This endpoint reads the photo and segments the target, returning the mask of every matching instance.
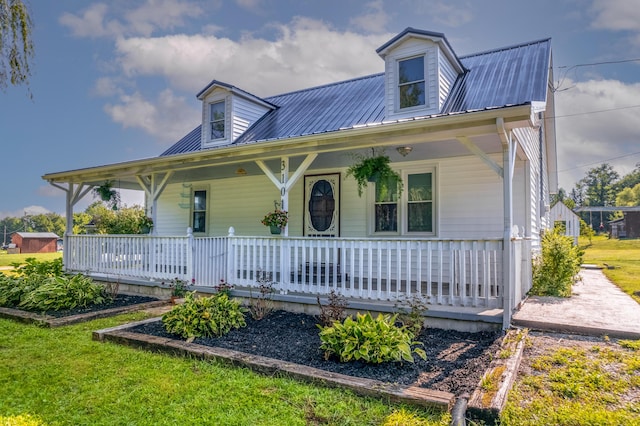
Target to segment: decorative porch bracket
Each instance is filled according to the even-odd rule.
[[[276,176],[262,160],[256,160],[255,162],[263,172],[274,184],[280,192],[281,198],[281,208],[284,210],[288,210],[288,195],[289,191],[306,171],[317,157],[317,153],[307,154],[306,157],[293,174],[289,177],[289,157],[281,157],[281,165],[280,176]],[[285,236],[288,236],[288,225],[285,229]]]
[[[156,223],[157,201],[160,196],[166,187],[170,178],[174,175],[174,171],[168,171],[163,175],[154,173],[149,176],[135,175],[136,179],[141,187],[142,187],[152,203],[151,212],[151,216],[153,223]],[[153,227],[152,234],[155,234],[155,227]],[[160,176],[162,176],[161,180],[157,181]]]
[[[66,226],[65,234],[63,237],[63,243],[65,248],[68,247],[68,236],[73,234],[73,206],[86,195],[93,187],[89,185],[85,185],[83,182],[76,184],[70,181],[66,187],[61,184],[55,182],[49,181],[51,185],[66,192],[66,204],[65,208]],[[65,268],[68,263],[68,258],[69,254],[68,250],[63,250],[63,264]]]
[[[504,177],[503,167],[502,167],[492,159],[483,151],[466,136],[458,136],[456,139],[470,151],[481,159],[492,169],[501,177]],[[503,144],[504,147],[504,141]]]

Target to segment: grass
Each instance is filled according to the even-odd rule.
[[[221,363],[158,354],[113,344],[91,341],[91,331],[141,319],[144,314],[129,314],[61,328],[45,329],[0,318],[0,424],[11,424],[10,419],[26,419],[36,424],[146,425],[181,424],[252,425],[373,425],[391,424],[446,425],[450,419],[448,414],[386,402],[378,399],[358,397],[348,391],[307,384],[285,377],[270,377]]]
[[[640,351],[636,341],[621,341],[617,344],[613,343],[595,344],[590,347],[566,347],[538,357],[531,361],[532,373],[520,378],[509,395],[509,400],[501,416],[502,425],[623,425],[640,424],[640,400],[637,396],[640,392]]]
[[[606,276],[626,293],[633,297],[639,304],[640,302],[640,263],[640,239],[631,239],[627,240],[609,239],[605,236],[597,236],[592,239],[591,245],[588,240],[582,238],[579,240],[580,246],[584,251],[583,262],[589,264],[594,264],[602,266],[606,264],[614,267],[614,269],[604,269],[603,271]]]
[[[0,266],[10,266],[14,263],[18,262],[23,263],[26,258],[35,258],[40,261],[49,261],[58,258],[62,257],[62,252],[48,253],[36,253],[14,254],[9,254],[5,251],[0,251]]]

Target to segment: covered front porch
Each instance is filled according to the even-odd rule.
[[[168,283],[177,278],[189,282],[198,290],[211,291],[222,282],[234,285],[237,290],[257,293],[261,284],[272,283],[276,294],[306,297],[311,300],[334,291],[348,298],[351,303],[373,303],[391,306],[415,297],[442,312],[450,311],[453,316],[466,312],[473,313],[483,310],[504,310],[506,300],[513,306],[520,301],[527,288],[530,261],[528,240],[514,237],[507,248],[518,267],[513,271],[514,289],[511,293],[503,281],[504,240],[492,239],[483,240],[439,239],[420,240],[412,239],[328,238],[236,236],[232,227],[226,237],[194,237],[190,232],[184,236],[162,236],[69,235],[65,249],[66,271],[88,273],[97,278],[115,281],[144,281],[157,284]]]

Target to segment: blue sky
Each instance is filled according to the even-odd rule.
[[[458,56],[539,39],[551,37],[556,85],[559,184],[569,191],[588,169],[608,161],[620,174],[629,173],[640,160],[640,81],[640,30],[640,0],[482,0],[364,0],[118,0],[99,2],[83,0],[28,0],[34,21],[35,59],[30,87],[34,100],[30,100],[24,87],[11,87],[0,95],[0,145],[3,168],[0,180],[0,217],[64,211],[64,193],[41,179],[42,174],[156,156],[200,122],[200,108],[194,95],[214,78],[229,83],[262,97],[383,71],[383,63],[374,50],[407,26],[444,33]],[[126,204],[140,203],[143,197],[134,193],[122,196]],[[75,210],[80,211],[93,200],[89,195]]]

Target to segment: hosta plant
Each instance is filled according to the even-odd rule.
[[[335,355],[342,362],[346,362],[359,360],[369,363],[379,363],[391,361],[399,362],[403,361],[414,362],[413,353],[426,360],[426,354],[422,348],[411,348],[422,343],[413,341],[414,334],[404,326],[396,326],[397,314],[392,316],[380,314],[374,319],[369,312],[365,314],[357,314],[355,319],[348,317],[342,322],[334,322],[332,326],[325,327],[318,325],[320,329],[321,349],[325,351],[325,359]]]
[[[17,262],[13,263],[14,269],[14,274],[22,276],[40,275],[47,276],[63,276],[63,262],[61,257],[50,261],[40,261],[35,258],[26,258],[23,263]]]
[[[210,297],[195,297],[195,292],[191,292],[186,295],[184,303],[175,307],[170,311],[163,315],[162,320],[165,329],[170,333],[175,334],[192,341],[195,337],[206,337],[221,336],[227,333],[233,328],[239,328],[246,325],[243,309],[238,301],[231,299],[223,292]]]
[[[24,295],[20,303],[20,307],[27,310],[38,311],[43,311],[68,309],[72,309],[78,306],[86,307],[91,305],[105,303],[107,300],[102,286],[93,282],[91,278],[79,274],[72,276],[63,276],[43,277],[41,285]]]

